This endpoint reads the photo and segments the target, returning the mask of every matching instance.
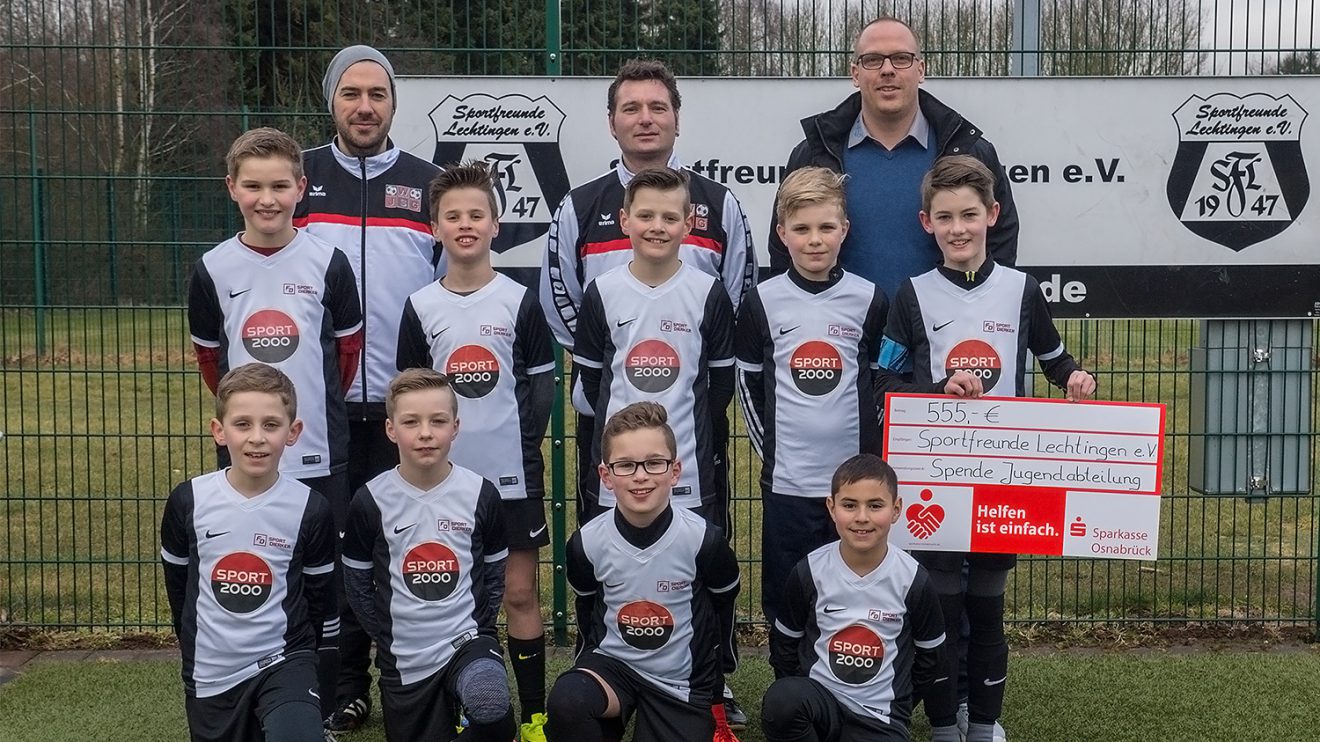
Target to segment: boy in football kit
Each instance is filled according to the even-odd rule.
[[[459,430],[457,397],[445,376],[430,368],[405,370],[391,382],[386,399],[386,432],[399,448],[400,465],[373,478],[353,497],[342,557],[348,598],[361,626],[376,643],[385,734],[393,742],[454,739],[460,711],[469,722],[463,733],[464,742],[508,742],[516,732],[504,664],[496,629],[507,551],[499,490],[490,482],[449,460],[450,448]]]
[[[767,622],[772,625],[781,608],[785,579],[800,559],[838,537],[823,505],[834,469],[844,460],[861,452],[880,452],[880,433],[871,372],[888,308],[888,298],[872,283],[838,267],[837,258],[848,229],[842,176],[825,168],[806,167],[787,176],[776,197],[777,231],[792,259],[790,270],[753,288],[740,305],[735,344],[744,414],[750,439],[762,460],[762,604]]]
[[[287,376],[272,367],[253,363],[230,370],[217,385],[216,416],[209,425],[216,444],[228,448],[233,465],[179,484],[169,495],[161,522],[161,557],[173,625],[181,650],[186,713],[191,740],[250,740],[322,742],[322,705],[332,697],[337,666],[338,610],[334,585],[335,537],[330,509],[322,496],[280,471],[280,458],[304,430],[297,417],[295,388]]]
[[[522,740],[538,739],[545,717],[545,639],[537,589],[537,549],[550,543],[543,505],[543,460],[541,448],[555,393],[550,333],[534,292],[492,268],[489,247],[499,228],[492,178],[483,163],[471,162],[445,168],[429,185],[432,230],[447,256],[446,275],[411,295],[405,303],[400,326],[397,362],[400,370],[416,367],[433,368],[448,375],[454,392],[463,399],[463,435],[454,440],[450,458],[496,484],[501,496],[509,550],[505,571],[505,606],[511,661],[519,692]]]
[[[888,547],[887,536],[902,510],[894,470],[876,455],[864,453],[845,460],[834,473],[826,506],[840,539],[815,550],[795,566],[786,585],[783,611],[772,626],[770,662],[777,678],[762,700],[763,727],[769,742],[905,742],[911,738],[908,729],[915,691],[923,691],[932,725],[932,742],[960,742],[956,722],[956,683],[945,673],[946,631],[940,605],[926,570],[904,551]]]
[[[348,480],[348,427],[344,393],[356,372],[361,345],[362,316],[355,280],[344,252],[293,226],[293,211],[305,187],[300,146],[290,136],[272,128],[258,128],[238,136],[228,152],[226,185],[244,220],[244,230],[205,253],[196,264],[189,286],[188,315],[190,332],[202,378],[214,394],[224,371],[255,361],[276,367],[289,376],[299,393],[304,428],[281,461],[281,471],[300,480],[328,499],[338,532],[343,530],[350,494]],[[230,463],[222,448],[220,466]]]
[[[591,439],[592,461],[602,462],[601,440],[606,419],[629,404],[643,400],[657,402],[665,408],[678,440],[677,458],[685,462],[671,495],[676,506],[695,510],[722,529],[728,529],[728,493],[719,491],[714,478],[716,416],[725,416],[734,389],[733,310],[728,295],[717,280],[680,260],[679,248],[693,221],[684,172],[658,168],[639,171],[628,184],[619,219],[632,244],[632,260],[599,276],[586,289],[578,322],[573,359],[579,365],[583,394],[596,412],[596,429]],[[616,502],[611,489],[601,486],[595,502],[587,502],[587,518],[594,518]]]
[[[939,159],[923,180],[921,223],[936,239],[944,264],[902,283],[890,312],[880,352],[876,386],[878,392],[948,393],[957,396],[1023,396],[1027,352],[1036,356],[1047,379],[1064,390],[1070,402],[1088,398],[1095,392],[1095,378],[1080,368],[1063,345],[1036,280],[1029,275],[995,262],[986,255],[986,231],[996,220],[1000,208],[993,197],[994,175],[979,160],[962,155]],[[1004,593],[1008,571],[1015,565],[1016,555],[915,551],[913,556],[927,568],[940,599],[948,636],[958,636],[964,610],[970,627],[966,656],[968,688],[968,742],[992,742],[1002,708],[1007,670],[1008,649],[1003,630]],[[957,653],[950,652],[949,674],[957,673]],[[912,382],[903,381],[904,373],[912,373]]]
[[[575,593],[579,636],[573,667],[557,678],[549,694],[546,736],[553,742],[594,742],[620,739],[629,720],[636,714],[636,742],[705,741],[716,733],[717,719],[723,720],[721,654],[733,647],[733,609],[740,586],[737,561],[721,530],[683,507],[676,507],[669,496],[684,467],[663,407],[653,402],[638,402],[613,414],[604,427],[599,475],[618,500],[614,510],[581,526],[568,542],[567,578]],[[732,738],[725,724],[719,724],[723,741]]]

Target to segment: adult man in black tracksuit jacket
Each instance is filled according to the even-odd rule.
[[[322,87],[337,130],[332,142],[303,152],[308,187],[295,210],[294,225],[341,249],[347,256],[357,281],[363,312],[363,352],[358,374],[346,395],[349,424],[349,483],[353,493],[378,474],[398,464],[398,448],[386,437],[384,400],[388,385],[396,372],[396,346],[404,302],[410,294],[434,280],[442,256],[431,231],[427,187],[440,168],[400,149],[388,138],[396,105],[393,67],[379,51],[366,45],[342,49],[330,62]],[[341,594],[340,673],[335,712],[326,721],[330,732],[352,731],[364,723],[370,711],[370,638],[360,627],[347,601]]]
[[[849,235],[841,250],[840,264],[879,285],[891,299],[902,280],[930,269],[941,259],[932,236],[925,234],[918,222],[921,176],[937,157],[966,153],[984,162],[996,175],[995,195],[1001,207],[1000,217],[987,236],[988,252],[998,264],[1015,265],[1019,222],[1009,184],[995,149],[977,126],[919,87],[926,73],[915,35],[907,25],[893,18],[881,18],[867,25],[857,39],[851,77],[859,90],[834,109],[801,120],[805,137],[794,149],[787,163],[788,172],[812,165],[849,173],[848,196]],[[858,198],[866,184],[866,174],[855,169],[868,163],[867,147],[879,151],[886,169],[894,156],[903,156],[905,147],[923,150],[927,165],[899,173],[902,177],[887,185],[912,202],[910,209],[889,198],[882,205],[873,198]],[[768,243],[772,275],[784,272],[791,262],[786,248],[777,235],[773,215]],[[871,225],[892,240],[872,240],[867,237]],[[894,223],[886,206],[899,208],[903,221]]]

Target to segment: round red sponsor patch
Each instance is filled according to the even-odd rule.
[[[247,552],[234,552],[226,555],[218,560],[211,574],[211,587],[217,602],[225,609],[234,613],[249,613],[261,607],[271,595],[273,588],[273,572],[268,563],[257,555]]]
[[[453,351],[445,362],[444,373],[448,375],[455,390],[460,396],[472,399],[483,397],[490,393],[498,383],[500,370],[498,360],[491,351],[481,345],[465,345]]]
[[[286,360],[293,355],[299,345],[299,334],[298,329],[292,318],[279,310],[271,309],[264,309],[251,314],[243,323],[241,333],[241,341],[249,354],[257,360],[266,363],[276,363]]]
[[[805,394],[813,396],[823,396],[837,389],[842,376],[843,360],[837,349],[828,342],[818,341],[809,341],[801,345],[793,351],[789,360],[789,369],[792,380],[798,389]]]
[[[875,678],[881,667],[885,652],[883,640],[868,627],[858,624],[854,624],[834,634],[828,641],[827,646],[830,671],[842,682],[855,685],[865,684]]]
[[[981,379],[984,391],[988,393],[996,384],[1002,374],[1002,361],[996,350],[989,344],[979,340],[972,339],[959,342],[949,353],[945,362],[945,372],[950,375],[957,371],[962,370],[974,374]]]
[[[626,355],[624,365],[626,378],[636,388],[647,393],[657,393],[665,391],[676,382],[680,368],[679,355],[670,345],[661,340],[649,339],[636,344]]]
[[[649,650],[657,649],[665,645],[673,634],[675,623],[672,613],[664,606],[650,601],[640,600],[621,606],[617,616],[618,629],[625,643],[638,649]]]
[[[410,548],[406,553],[402,563],[402,573],[406,587],[418,598],[428,601],[438,601],[447,598],[454,592],[459,580],[459,567],[457,558],[451,549],[439,542],[425,542]]]

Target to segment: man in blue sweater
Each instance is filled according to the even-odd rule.
[[[937,157],[964,153],[983,161],[996,175],[995,197],[1001,208],[999,219],[987,236],[988,252],[998,264],[1015,265],[1019,222],[1007,178],[992,144],[982,137],[981,130],[919,87],[925,76],[925,65],[916,35],[904,21],[884,16],[862,28],[856,43],[850,72],[857,91],[833,110],[803,119],[804,139],[793,151],[786,166],[789,172],[812,164],[848,174],[847,207],[850,229],[840,253],[840,267],[876,283],[891,299],[903,279],[926,272],[940,261],[941,255],[933,237],[923,230],[917,216],[921,208],[920,181]],[[783,273],[790,264],[789,255],[772,222],[769,245],[772,274]]]

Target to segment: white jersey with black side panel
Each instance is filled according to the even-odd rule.
[[[161,556],[166,564],[187,568],[187,579],[177,623],[183,663],[183,678],[187,692],[201,698],[222,694],[293,652],[316,650],[314,620],[331,621],[337,632],[337,614],[330,589],[328,606],[309,606],[304,587],[307,580],[319,577],[326,583],[333,571],[335,537],[330,509],[324,498],[292,478],[282,475],[268,491],[249,499],[232,488],[222,470],[179,484],[170,494],[162,521]]]
[[[501,569],[508,554],[499,493],[492,484],[470,470],[455,464],[449,476],[431,491],[422,491],[406,482],[395,468],[378,475],[358,491],[350,506],[342,559],[346,568],[372,571],[375,584],[375,608],[383,634],[376,650],[383,680],[406,685],[425,679],[445,665],[463,643],[480,634],[495,635],[495,607],[490,606],[486,586],[486,569]]]
[[[207,251],[198,261],[189,288],[189,322],[192,341],[199,346],[218,349],[220,373],[256,361],[278,368],[292,380],[297,394],[297,413],[304,423],[303,434],[282,454],[281,471],[299,478],[322,477],[347,468],[348,444],[347,414],[340,380],[337,339],[356,334],[363,325],[354,278],[344,253],[301,229],[292,242],[269,257],[243,245],[236,236]]]
[[[496,484],[504,500],[542,498],[544,490],[541,446],[544,423],[536,421],[529,377],[554,371],[554,360],[549,331],[533,292],[503,274],[496,274],[491,283],[465,296],[449,291],[436,280],[413,294],[405,304],[399,339],[399,367],[428,366],[448,375],[458,399],[461,430],[451,449],[450,458]]]
[[[854,713],[907,727],[912,712],[914,650],[934,650],[944,642],[944,625],[937,598],[925,569],[904,551],[891,547],[882,563],[868,575],[859,577],[842,559],[838,541],[814,550],[793,569],[785,589],[785,612],[776,620],[775,631],[798,640],[799,667]]]
[[[714,490],[713,416],[709,401],[709,368],[733,366],[732,332],[733,324],[732,306],[720,284],[710,276],[683,263],[672,278],[653,288],[636,279],[625,265],[608,272],[589,284],[584,300],[573,361],[600,372],[599,390],[590,402],[596,412],[596,427],[592,439],[592,461],[600,461],[602,431],[610,416],[627,405],[645,400],[664,405],[678,444],[677,458],[683,463],[679,481],[672,491],[673,503],[682,508],[698,507]],[[612,492],[600,485],[599,502],[607,507],[616,502]]]
[[[1055,385],[1065,386],[1068,374],[1076,368],[1051,319],[1047,305],[1035,279],[1009,266],[986,264],[984,279],[973,284],[959,285],[939,267],[902,283],[887,325],[878,365],[895,373],[911,372],[915,383],[935,383],[962,369],[980,377],[986,395],[1024,397],[1028,352],[1036,356]]]
[[[846,271],[836,283],[815,294],[801,288],[787,272],[754,287],[742,306],[735,341],[738,367],[760,384],[759,404],[743,403],[748,432],[763,458],[761,485],[765,490],[784,495],[818,498],[829,496],[831,475],[840,463],[859,452],[878,450],[879,426],[872,385],[872,370],[887,307],[883,293],[870,282]]]
[[[540,278],[539,298],[553,334],[563,347],[571,352],[586,285],[606,272],[632,261],[631,241],[618,224],[627,185],[635,175],[619,161],[615,168],[574,189],[562,200],[550,226]],[[689,170],[689,191],[693,207],[694,227],[679,249],[679,257],[686,263],[720,280],[735,310],[755,281],[756,267],[750,232],[741,204],[725,186]],[[667,167],[678,171],[683,166],[677,155],[672,155]]]
[[[666,531],[649,547],[640,549],[626,541],[612,512],[596,518],[576,532],[568,544],[569,580],[579,598],[594,597],[592,616],[578,619],[586,642],[579,648],[624,662],[657,689],[685,701],[709,697],[720,670],[720,648],[721,634],[718,611],[713,607],[710,593],[729,594],[740,586],[735,562],[721,531],[690,511],[673,507],[673,518]],[[724,573],[723,584],[709,584],[703,568]]]
[[[363,360],[346,400],[351,404],[382,403],[394,376],[398,325],[405,298],[443,273],[443,257],[430,229],[427,187],[440,169],[433,164],[397,148],[392,142],[382,154],[361,158],[343,153],[332,143],[303,152],[307,188],[295,211],[294,223],[346,252],[358,284],[365,319]],[[383,408],[378,408],[376,416],[383,420]]]

